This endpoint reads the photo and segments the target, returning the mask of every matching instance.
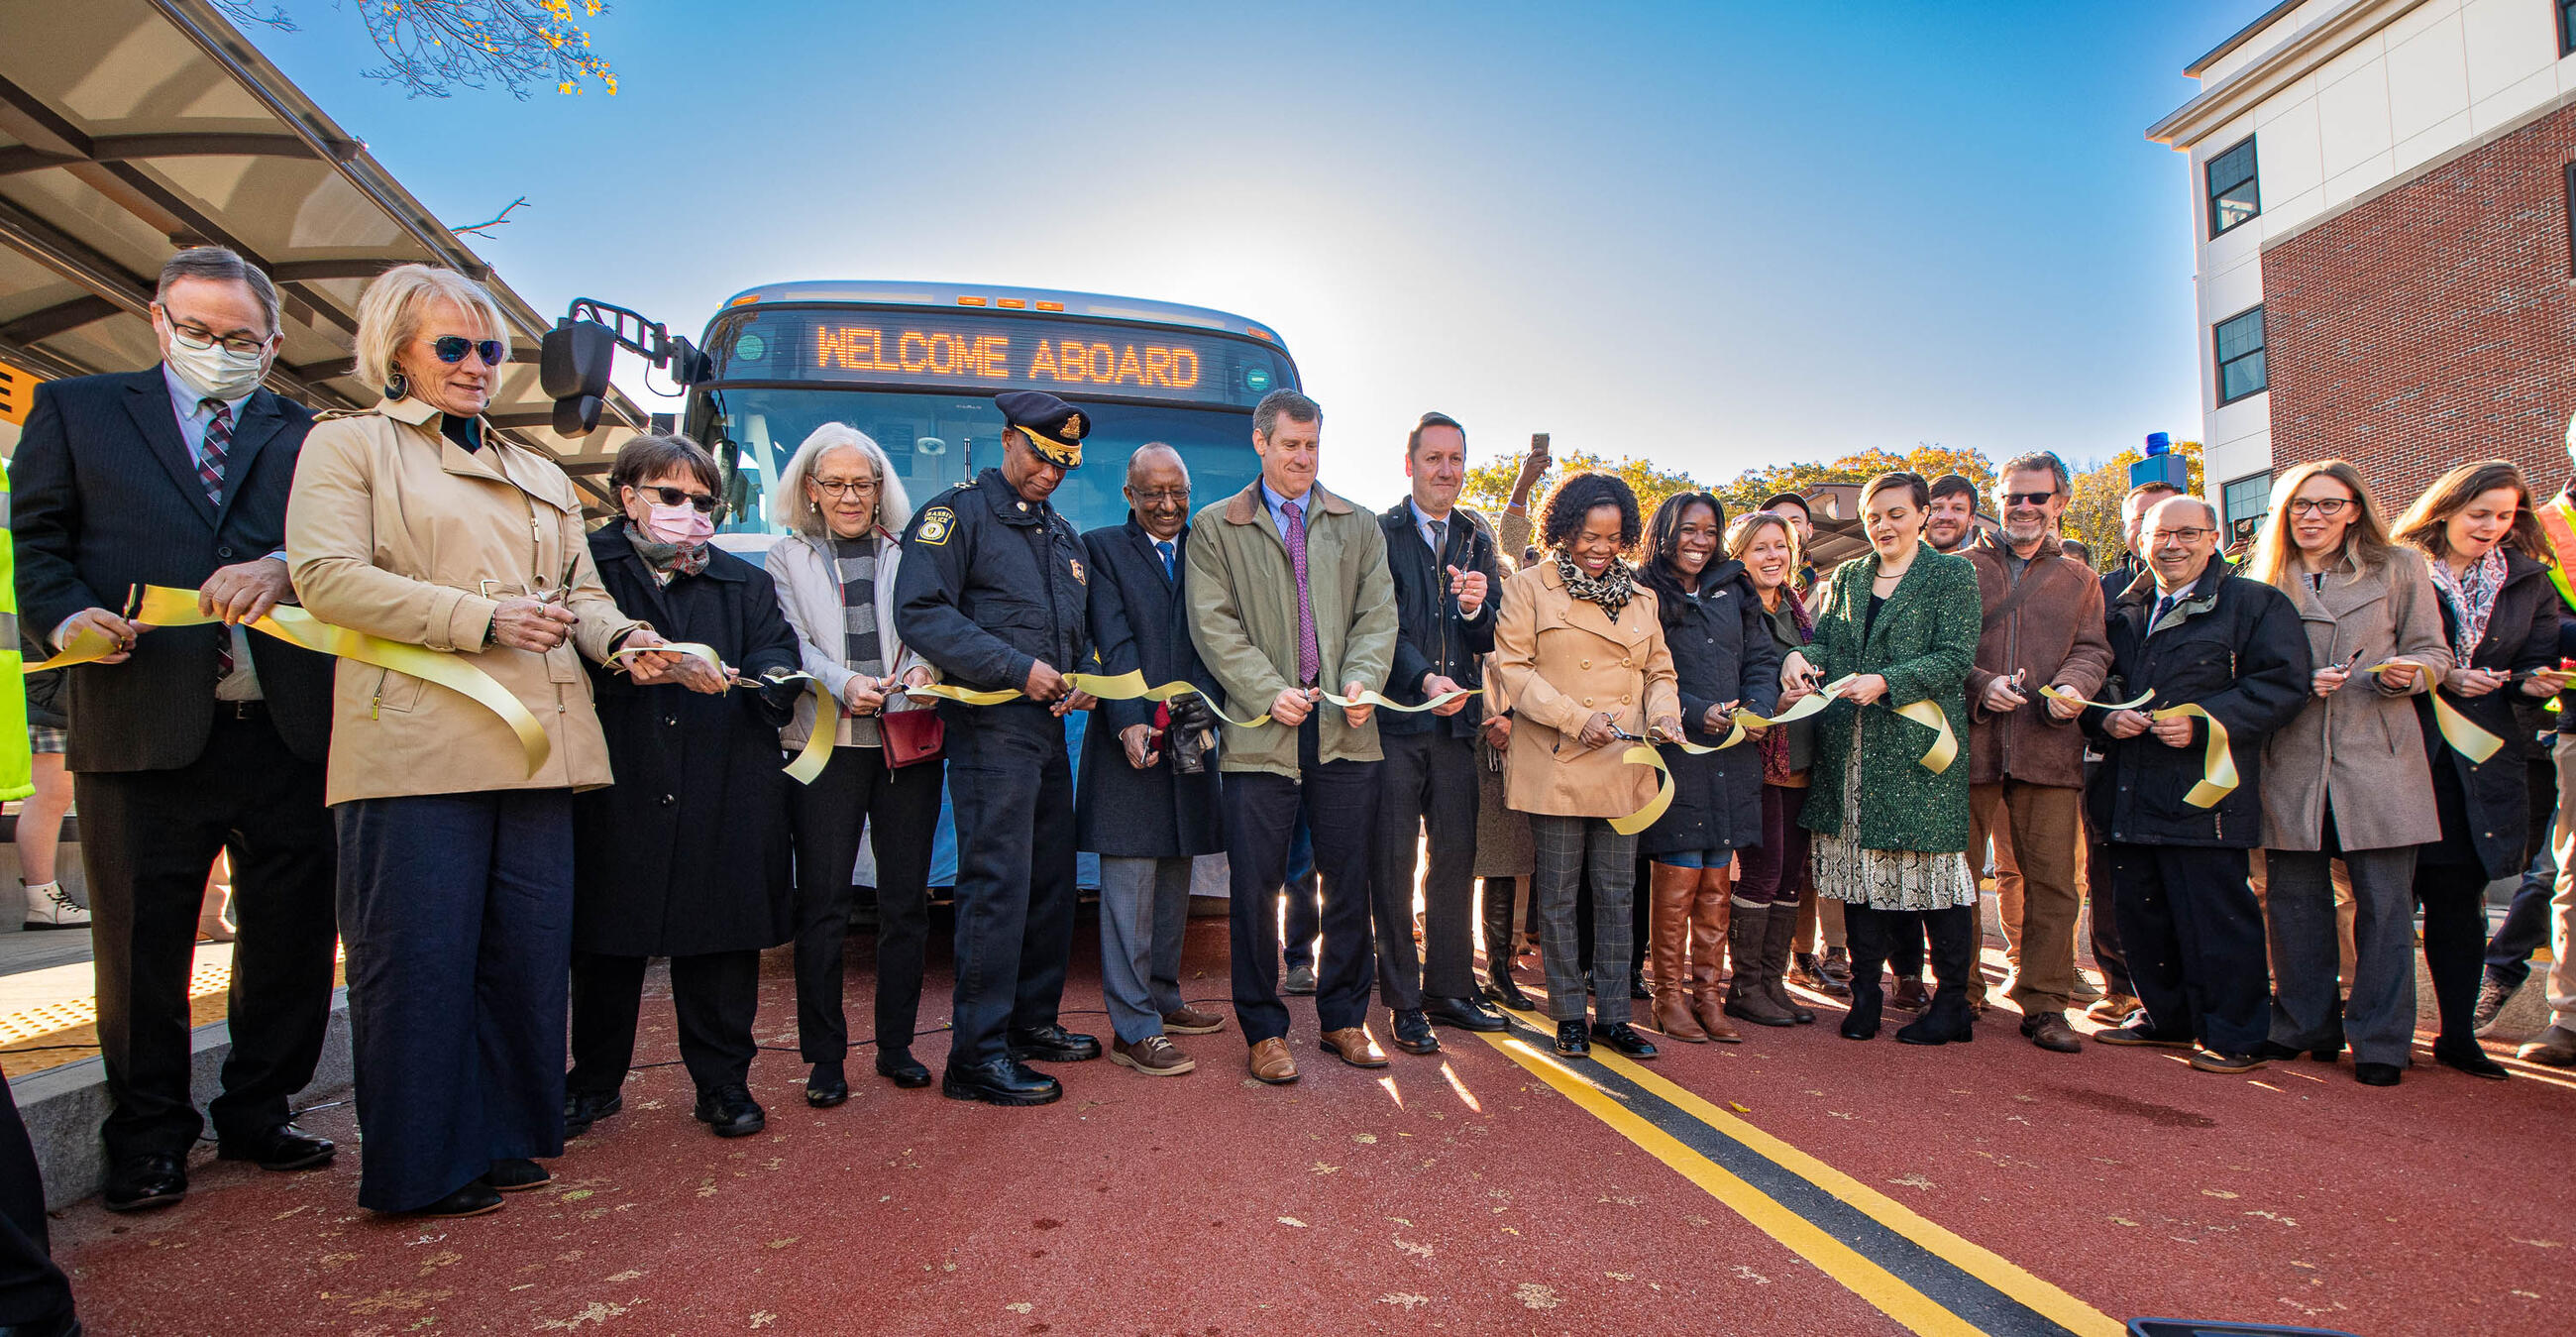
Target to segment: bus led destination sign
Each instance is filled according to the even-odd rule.
[[[866,309],[772,309],[745,313],[710,341],[721,379],[904,385],[952,385],[976,395],[1023,388],[1173,402],[1251,405],[1271,388],[1294,384],[1292,367],[1272,349],[1249,341],[1109,322],[1065,318],[927,314]]]

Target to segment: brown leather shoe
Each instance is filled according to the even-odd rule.
[[[1352,1066],[1371,1069],[1387,1067],[1389,1060],[1364,1025],[1325,1032],[1321,1038],[1321,1045]]]
[[[1146,1076],[1178,1076],[1194,1071],[1195,1064],[1163,1035],[1152,1035],[1131,1043],[1114,1039],[1108,1055],[1113,1063],[1128,1067]]]
[[[1249,1071],[1253,1077],[1267,1084],[1278,1085],[1296,1082],[1299,1074],[1284,1038],[1270,1037],[1255,1043],[1249,1051]]]
[[[1685,961],[1689,954],[1693,897],[1702,870],[1650,862],[1650,951],[1655,979],[1652,1017],[1654,1028],[1671,1039],[1691,1043],[1706,1043],[1707,1034],[1692,1015],[1687,999]]]
[[[2125,993],[2111,992],[2085,1010],[2087,1019],[2106,1025],[2115,1026],[2126,1024],[2142,1007],[2142,1001]]]
[[[2042,1049],[2064,1053],[2077,1053],[2083,1050],[2081,1035],[2074,1031],[2060,1012],[2041,1012],[2024,1020],[2020,1027],[2021,1034]]]
[[[1928,1006],[1930,995],[1922,978],[1918,976],[1899,976],[1897,985],[1886,1005],[1891,1008],[1919,1012]]]
[[[1220,1014],[1209,1012],[1185,1004],[1172,1012],[1164,1014],[1162,1021],[1167,1032],[1179,1034],[1208,1034],[1222,1031],[1226,1022]]]

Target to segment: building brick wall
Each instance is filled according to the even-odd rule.
[[[2305,460],[2341,456],[2359,465],[2392,516],[2449,468],[2470,460],[2502,458],[2521,464],[2540,493],[2554,493],[2571,472],[2562,439],[2576,400],[2576,282],[2571,282],[2565,165],[2576,156],[2576,107],[2571,105],[2269,248],[2262,257],[2272,452],[2275,471]]]

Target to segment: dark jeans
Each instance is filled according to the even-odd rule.
[[[1284,958],[1287,967],[1312,966],[1317,939],[1321,930],[1319,893],[1311,831],[1301,813],[1295,824],[1289,848],[1285,879],[1278,892],[1285,905]]]
[[[2146,1027],[2161,1036],[2194,1039],[2212,1050],[2238,1055],[2250,1053],[2268,1036],[2267,966],[2264,917],[2248,883],[2248,852],[2241,849],[2113,843],[2108,848],[2117,887],[2116,908],[2134,990],[2145,1006]]]
[[[1372,874],[1372,904],[1381,1002],[1395,1011],[1421,1008],[1423,995],[1456,999],[1474,993],[1474,860],[1480,789],[1474,739],[1449,737],[1443,723],[1429,733],[1381,735],[1384,752]],[[1413,938],[1412,905],[1420,836],[1428,843],[1428,869],[1423,881],[1426,926],[1419,961]]]
[[[561,1153],[573,875],[571,793],[562,788],[353,800],[333,808],[339,834],[339,896],[363,1163],[359,1205],[374,1211],[399,1212],[426,1206],[487,1173],[495,1160],[557,1156]]]
[[[756,1047],[753,1032],[757,1003],[760,952],[747,950],[670,957],[671,998],[676,1018],[680,1054],[697,1089],[703,1093],[725,1086],[746,1086]],[[631,1068],[648,958],[580,952],[572,960],[570,984],[572,1069],[566,1080],[567,1092],[605,1096],[620,1089]]]
[[[210,868],[219,851],[231,850],[238,938],[228,1020],[233,1045],[222,1069],[223,1091],[207,1110],[218,1137],[251,1136],[288,1121],[290,1098],[310,1080],[321,1053],[331,1004],[336,933],[333,903],[335,842],[323,795],[323,769],[290,753],[264,713],[245,719],[223,709],[198,760],[177,770],[74,775],[93,914],[98,1032],[111,1107],[102,1129],[110,1163],[142,1154],[185,1154],[205,1126],[191,1097],[192,1027],[188,994],[198,917]]]
[[[1007,1058],[1005,1032],[1040,1029],[1056,1023],[1071,950],[1076,907],[1074,795],[1063,723],[1040,704],[1019,702],[977,709],[944,710],[950,796],[957,834],[954,1030],[949,1066],[956,1068]]]
[[[795,849],[795,970],[800,1057],[809,1063],[841,1062],[850,1046],[845,1013],[845,951],[855,859],[865,826],[875,858],[877,907],[874,1038],[881,1054],[906,1050],[915,1034],[928,932],[927,882],[941,794],[942,762],[935,760],[890,770],[881,748],[841,747],[812,785],[793,787],[789,818]]]
[[[73,1296],[66,1276],[50,1258],[48,1223],[44,1203],[44,1189],[30,1140],[7,1082],[0,1080],[0,1326],[20,1325],[35,1326],[67,1316],[73,1309]]]
[[[1301,731],[1301,779],[1262,772],[1228,773],[1222,787],[1229,842],[1231,980],[1236,1011],[1247,1045],[1286,1034],[1291,1018],[1278,993],[1279,951],[1271,898],[1286,879],[1291,827],[1301,815],[1313,833],[1315,862],[1320,878],[1321,961],[1314,1004],[1320,1028],[1326,1032],[1362,1025],[1366,1020],[1374,956],[1369,925],[1369,872],[1381,763],[1350,760],[1321,763],[1317,760],[1316,724],[1311,717]]]
[[[2543,838],[2505,912],[2484,949],[2485,975],[2510,988],[2519,988],[2531,974],[2530,959],[2539,948],[2548,943],[2551,930],[2550,908],[2557,875],[2557,862],[2544,832]]]
[[[1762,791],[1762,838],[1758,845],[1739,850],[1740,874],[1731,893],[1735,899],[1750,904],[1796,904],[1797,880],[1787,875],[1792,868],[1803,874],[1810,852],[1811,833],[1797,821],[1797,809],[1804,802],[1805,790],[1765,784]]]

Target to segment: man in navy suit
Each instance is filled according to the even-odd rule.
[[[185,1159],[205,1123],[192,1101],[189,990],[198,908],[215,854],[231,851],[237,923],[223,1092],[209,1106],[221,1156],[284,1171],[326,1165],[335,1147],[294,1127],[288,1101],[313,1075],[325,1035],[334,968],[334,832],[322,800],[334,661],[234,625],[149,629],[123,617],[134,587],[149,584],[201,590],[200,608],[235,624],[257,618],[291,594],[282,545],[288,494],[311,412],[258,387],[281,343],[278,296],[269,278],[226,249],[181,250],[163,269],[151,315],[164,362],[149,370],[40,384],[11,467],[19,606],[31,634],[54,649],[104,636],[116,653],[68,671],[68,769],[73,772],[93,905],[99,1035],[112,1107],[102,1130],[109,1162],[104,1205],[121,1212],[177,1203],[187,1190]]]

